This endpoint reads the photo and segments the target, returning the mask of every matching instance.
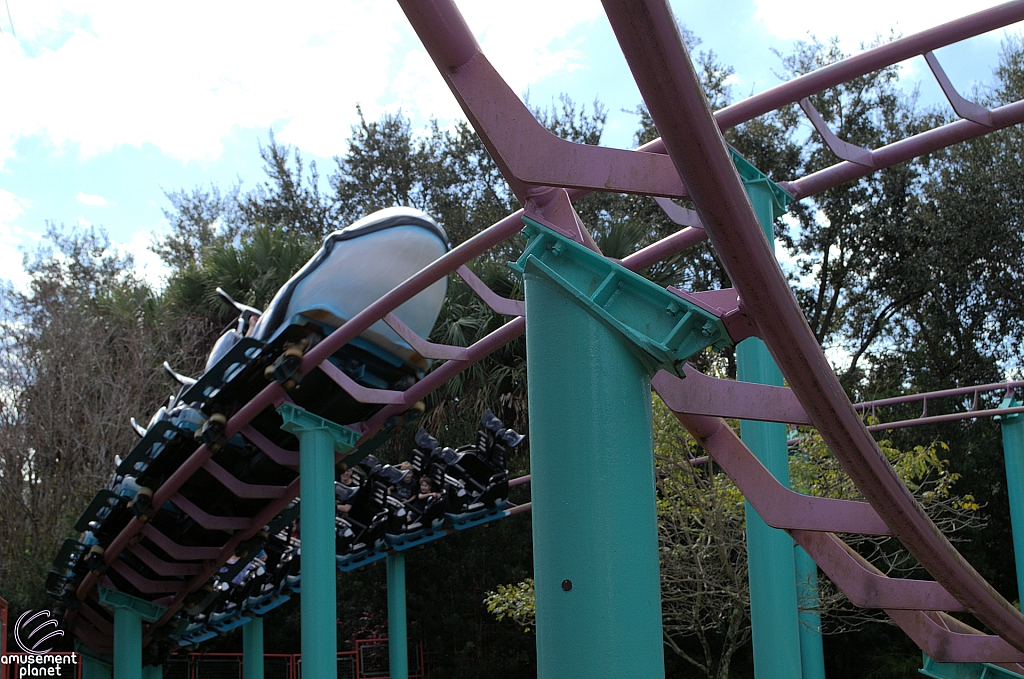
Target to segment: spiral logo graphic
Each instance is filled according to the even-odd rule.
[[[59,636],[64,636],[64,632],[59,626],[57,619],[53,618],[51,612],[45,609],[37,612],[30,610],[23,613],[18,619],[14,628],[14,639],[18,646],[25,652],[35,655],[43,655],[52,651],[52,644],[44,648],[40,648],[46,641]]]

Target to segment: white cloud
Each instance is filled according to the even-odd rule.
[[[24,209],[29,206],[25,200],[6,190],[0,188],[0,224],[11,224],[24,213]]]
[[[370,119],[399,106],[428,115],[453,116],[458,112],[396,2],[310,0],[283,6],[266,1],[209,3],[191,0],[168,4],[99,0],[84,5],[66,0],[20,3],[15,18],[18,41],[7,32],[0,34],[0,86],[5,102],[0,109],[0,165],[14,155],[17,139],[39,134],[59,148],[71,146],[87,157],[123,145],[150,144],[182,160],[217,158],[222,139],[237,128],[266,129],[274,125],[280,139],[322,156],[342,153],[359,102]],[[545,76],[581,65],[577,50],[560,44],[567,32],[601,13],[596,0],[555,3],[527,0],[511,12],[507,5],[478,0],[460,3],[489,56],[518,93]]]
[[[91,194],[87,194],[80,191],[76,197],[78,201],[86,205],[93,206],[109,206],[117,204],[108,200],[102,196]]]

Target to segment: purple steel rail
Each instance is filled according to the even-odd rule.
[[[169,562],[162,560],[139,543],[130,548],[131,552],[156,573],[163,576],[170,576],[187,577],[197,574],[201,569],[203,565],[196,563],[191,563]]]
[[[723,130],[732,127],[850,80],[949,45],[1024,20],[1024,1],[1015,0],[885,44],[783,83],[741,102],[725,107],[714,115]]]
[[[797,505],[841,508],[835,513],[847,529],[888,534],[874,509],[940,581],[965,580],[949,590],[977,616],[1020,647],[1023,641],[1021,618],[981,580],[937,532],[895,476],[879,467],[873,444],[832,375],[768,249],[726,153],[716,125],[699,92],[667,7],[655,1],[626,6],[623,0],[606,2],[606,9],[657,123],[669,136],[632,151],[585,146],[560,140],[542,128],[488,63],[453,2],[400,0],[414,27],[513,190],[531,216],[596,249],[568,202],[594,190],[630,192],[656,196],[693,197],[697,214],[662,199],[658,203],[674,222],[690,226],[622,260],[624,266],[637,271],[710,237],[746,304],[719,310],[735,340],[754,333],[764,337],[802,403],[811,402],[810,419],[839,453],[856,483],[871,485],[870,505],[789,497],[775,488],[760,508],[794,531],[825,529],[796,510]],[[300,373],[319,367],[359,401],[387,404],[362,426],[362,444],[387,420],[471,364],[524,332],[523,303],[494,296],[465,266],[469,260],[521,229],[522,210],[504,219],[435,262],[361,312],[304,356]],[[1021,102],[989,112],[964,100],[951,88],[930,50],[1024,19],[1024,0],[1018,0],[847,59],[718,112],[717,125],[725,129],[849,79],[923,53],[958,114],[968,118],[875,151],[847,150],[848,161],[785,186],[800,198],[893,163],[1024,120]],[[199,588],[235,550],[296,497],[298,480],[286,487],[252,486],[225,477],[203,445],[153,494],[156,507],[172,499],[202,523],[238,531],[222,549],[178,546],[154,529],[133,518],[103,553],[108,566],[143,534],[174,558],[207,559],[207,563],[174,597],[163,600],[169,611],[146,632],[170,620],[188,593]],[[518,317],[468,349],[434,344],[417,337],[390,312],[452,270],[457,272],[495,312]],[[404,393],[361,388],[325,362],[328,357],[381,318],[423,354],[448,361]],[[178,489],[203,466],[237,496],[271,499],[254,519],[208,516],[179,495]],[[261,411],[288,399],[282,388],[272,382],[227,422],[227,436],[239,431],[281,464],[294,464],[294,453],[276,448],[247,425]],[[761,477],[733,444],[735,474]],[[99,578],[89,573],[77,595],[84,601]],[[778,302],[783,312],[776,319],[767,312]],[[665,66],[656,73],[646,69],[647,62]],[[774,509],[765,504],[778,501],[776,496],[788,498]],[[512,508],[510,514],[528,510],[528,504]],[[705,429],[720,420],[702,418]],[[642,10],[630,18],[631,6]]]
[[[1011,408],[977,410],[933,416],[921,417],[888,423],[875,424],[867,427],[868,431],[875,432],[919,426],[987,417],[995,417],[1021,413],[1024,413],[1024,407],[1013,407]]]
[[[652,384],[672,410],[689,414],[809,425],[811,421],[791,389],[708,377],[687,364],[683,369],[688,381],[683,383],[664,371],[654,377]],[[869,425],[866,430],[874,432],[985,417],[1024,413],[1024,406],[977,410],[977,398],[979,394],[1004,390],[1012,394],[1014,388],[1024,387],[1024,381],[1002,383],[946,390],[891,398],[854,404],[854,408],[863,413],[870,409],[874,416],[876,408],[912,402],[924,402],[922,416],[910,419]],[[940,415],[927,416],[927,399],[946,398],[970,394],[976,396],[971,410]]]
[[[988,133],[1024,122],[1024,101],[1019,101],[991,111],[993,125],[990,127],[967,120],[961,120],[933,129],[869,152],[873,167],[846,161],[791,182],[782,182],[781,186],[797,199],[817,194],[841,184],[867,175],[878,169],[885,168]]]
[[[862,413],[870,410],[874,417],[878,408],[917,402],[922,403],[922,414],[916,418],[884,423],[875,424],[868,427],[869,431],[879,431],[984,417],[998,416],[1024,412],[1024,407],[999,408],[978,410],[979,395],[983,394],[1002,391],[1008,396],[1012,396],[1015,390],[1024,387],[1024,381],[1010,381],[970,387],[957,388],[869,401],[853,406]],[[973,403],[968,411],[931,416],[926,413],[929,399],[950,398],[973,395]]]
[[[791,530],[790,534],[808,553],[831,580],[837,584],[855,606],[862,608],[902,610],[964,611],[964,607],[936,582],[888,578],[833,533],[795,530]]]
[[[797,493],[782,486],[742,442],[732,429],[720,418],[677,413],[678,416],[690,432],[711,454],[719,465],[735,483],[765,522],[776,528],[810,531],[825,531],[887,536],[892,534],[891,529],[870,504],[845,500],[813,497]]]
[[[731,160],[720,131],[703,96],[670,8],[664,0],[603,0],[606,12],[645,102],[719,256],[775,360],[812,421],[856,485],[917,560],[970,612],[1018,649],[1024,649],[1024,617],[977,573],[941,534],[891,468],[846,397],[808,325],[764,235]]]
[[[526,206],[532,195],[528,187],[560,187],[677,197],[687,196],[663,154],[666,148],[663,140],[655,140],[631,154],[622,150],[567,142],[546,131],[490,65],[455,5],[449,0],[399,0],[416,32],[520,201]],[[782,186],[800,199],[880,169],[992,131],[1024,121],[1024,103],[1013,104],[982,114],[955,94],[930,51],[1023,20],[1024,1],[1017,0],[875,48],[782,84],[715,113],[716,121],[723,131],[857,77],[919,55],[925,55],[955,109],[985,123],[961,120],[874,151],[852,147],[859,162],[845,162]],[[851,147],[837,139],[838,146]],[[819,127],[821,134],[832,134]]]

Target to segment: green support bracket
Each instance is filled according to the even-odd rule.
[[[99,586],[97,590],[101,604],[113,610],[114,618],[114,640],[113,679],[137,679],[142,676],[142,622],[156,622],[168,609],[151,602],[110,588]],[[146,679],[153,675],[146,674]]]
[[[290,403],[283,403],[276,409],[284,421],[281,428],[288,432],[298,436],[302,433],[314,430],[323,430],[329,433],[333,440],[335,453],[345,454],[353,448],[360,437],[358,433],[353,430],[318,416]]]
[[[689,357],[708,347],[719,349],[731,344],[727,331],[718,318],[622,266],[524,216],[525,227],[521,233],[529,240],[524,253],[511,267],[520,274],[528,273],[550,282],[569,295],[594,318],[615,332],[622,334],[652,375],[662,368],[683,377],[682,366]]]
[[[943,663],[935,661],[926,654],[922,653],[923,659],[923,667],[918,671],[922,674],[933,679],[1021,679],[1021,675],[993,664],[983,663]]]
[[[617,264],[526,218],[527,251],[512,267],[522,275],[526,300],[528,369],[538,679],[584,676],[590,679],[658,679],[665,677],[655,494],[650,378],[661,367],[680,375],[686,358],[711,346],[724,347],[730,340],[719,319]],[[616,503],[594,502],[615,487]],[[573,507],[588,507],[584,512],[569,511]]]
[[[163,616],[167,609],[152,602],[100,585],[97,589],[101,604],[113,610],[121,609],[128,610],[139,616],[143,621],[151,623]]]
[[[308,412],[286,402],[277,409],[283,420],[282,429],[298,436],[300,447],[300,518],[302,555],[301,642],[304,675],[321,679],[337,679],[336,581],[335,536],[334,453],[344,454],[350,451],[360,436],[354,431]]]
[[[770,242],[774,242],[774,234],[770,229],[775,219],[781,216],[787,212],[789,204],[793,201],[793,197],[730,146],[729,151],[738,173],[749,195],[752,190],[763,191],[770,203],[771,215],[767,224],[760,213],[758,216],[769,237]]]

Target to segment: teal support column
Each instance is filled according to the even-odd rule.
[[[124,608],[114,608],[114,679],[136,679],[142,675],[142,621],[140,616],[134,611]]]
[[[244,679],[264,679],[264,648],[263,617],[254,617],[242,627],[243,645],[243,657]]]
[[[80,656],[79,662],[82,664],[81,673],[81,679],[112,679],[112,658],[109,656],[99,656],[82,642],[76,638],[74,645],[75,650]]]
[[[538,679],[582,677],[589,679],[651,679],[664,677],[664,668],[650,380],[657,369],[680,370],[686,358],[709,346],[723,346],[729,339],[718,319],[668,291],[526,218],[529,245],[513,268],[522,273],[526,300],[531,470]]]
[[[82,665],[82,679],[111,679],[112,675],[112,667],[94,658],[83,655],[81,659]]]
[[[747,503],[746,522],[755,679],[799,679],[803,676],[798,615],[794,542],[784,531],[770,528]],[[755,455],[785,487],[789,485],[786,425],[778,423],[742,421],[741,438]],[[780,189],[746,161],[733,154],[754,209],[770,243],[774,243],[773,225],[776,214],[784,208],[786,200]],[[779,386],[783,386],[783,377],[761,339],[750,338],[737,345],[737,367],[739,381]]]
[[[664,677],[659,566],[655,501],[650,376],[628,345],[547,281],[527,274],[525,278],[533,523],[538,679],[563,679],[567,677],[651,679]]]
[[[405,572],[405,556],[402,551],[386,556],[389,650],[389,679],[408,679],[408,657]]]
[[[301,620],[301,643],[303,675],[319,679],[337,679],[336,579],[335,536],[334,452],[347,452],[358,437],[353,431],[314,415],[287,402],[277,408],[283,419],[282,429],[298,436],[300,448],[300,526],[302,567]]]
[[[101,605],[113,610],[114,620],[114,636],[113,679],[138,679],[143,676],[142,657],[142,621],[154,622],[166,612],[166,608],[119,591],[100,586],[97,590]]]
[[[1018,599],[1024,599],[1024,418],[1019,414],[1012,414],[997,417],[1001,424],[1004,453],[1004,461],[1007,479],[1007,489],[1010,512],[1018,589]],[[1000,404],[1000,408],[1020,407],[1024,403],[1013,397],[1008,397]]]
[[[803,679],[825,679],[823,645],[822,640],[817,565],[802,547],[795,545],[795,557],[799,610],[798,616],[802,673]]]

